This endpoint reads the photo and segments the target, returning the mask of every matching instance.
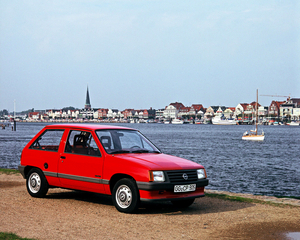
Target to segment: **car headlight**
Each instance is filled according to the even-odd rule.
[[[205,169],[198,169],[197,172],[198,179],[203,179],[207,177],[206,174],[206,173]]]
[[[165,179],[163,171],[150,171],[150,181],[159,182],[164,182],[165,180]]]

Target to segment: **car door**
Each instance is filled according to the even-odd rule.
[[[62,187],[67,188],[104,193],[104,189],[102,181],[103,157],[100,152],[99,148],[96,143],[92,132],[88,131],[76,130],[70,130],[68,137],[66,141],[64,150],[60,157],[58,172],[58,174]]]
[[[61,186],[58,177],[57,179],[58,164],[61,148],[62,137],[64,133],[64,129],[47,129],[41,133],[29,147],[27,151],[23,151],[23,158],[27,161],[23,161],[22,164],[36,167],[42,170],[47,180],[49,185],[56,186]]]

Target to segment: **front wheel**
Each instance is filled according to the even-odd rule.
[[[140,200],[139,193],[136,184],[134,180],[127,178],[125,178],[120,180],[114,185],[113,191],[112,198],[114,205],[118,211],[126,213],[130,213],[135,212],[138,208]]]
[[[193,204],[195,200],[193,197],[192,199],[178,200],[171,201],[174,206],[180,208],[186,208]]]
[[[47,194],[49,187],[48,183],[43,173],[40,169],[36,168],[34,168],[30,170],[27,176],[26,183],[28,193],[33,197],[37,197],[39,198],[43,197]]]

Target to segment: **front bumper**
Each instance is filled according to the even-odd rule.
[[[137,186],[139,190],[153,191],[158,190],[173,190],[175,185],[176,185],[195,184],[196,182],[196,186],[197,188],[207,186],[209,182],[209,180],[207,179],[200,179],[194,182],[180,183],[162,182],[137,182]]]
[[[163,201],[182,200],[194,198],[204,197],[205,196],[204,191],[204,187],[208,185],[208,179],[200,179],[200,180],[183,184],[182,182],[180,183],[176,183],[164,182],[160,183],[148,182],[137,182],[137,185],[139,190],[140,196],[140,200],[149,202],[156,201]],[[174,190],[174,186],[177,185],[185,185],[187,184],[196,184],[196,190],[191,192],[183,192],[175,193]]]

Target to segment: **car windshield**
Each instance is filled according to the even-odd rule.
[[[106,152],[110,154],[123,153],[160,153],[160,150],[155,147],[149,140],[145,138],[142,134],[135,130],[118,130],[114,129],[112,130],[97,130],[96,133],[100,141]]]

